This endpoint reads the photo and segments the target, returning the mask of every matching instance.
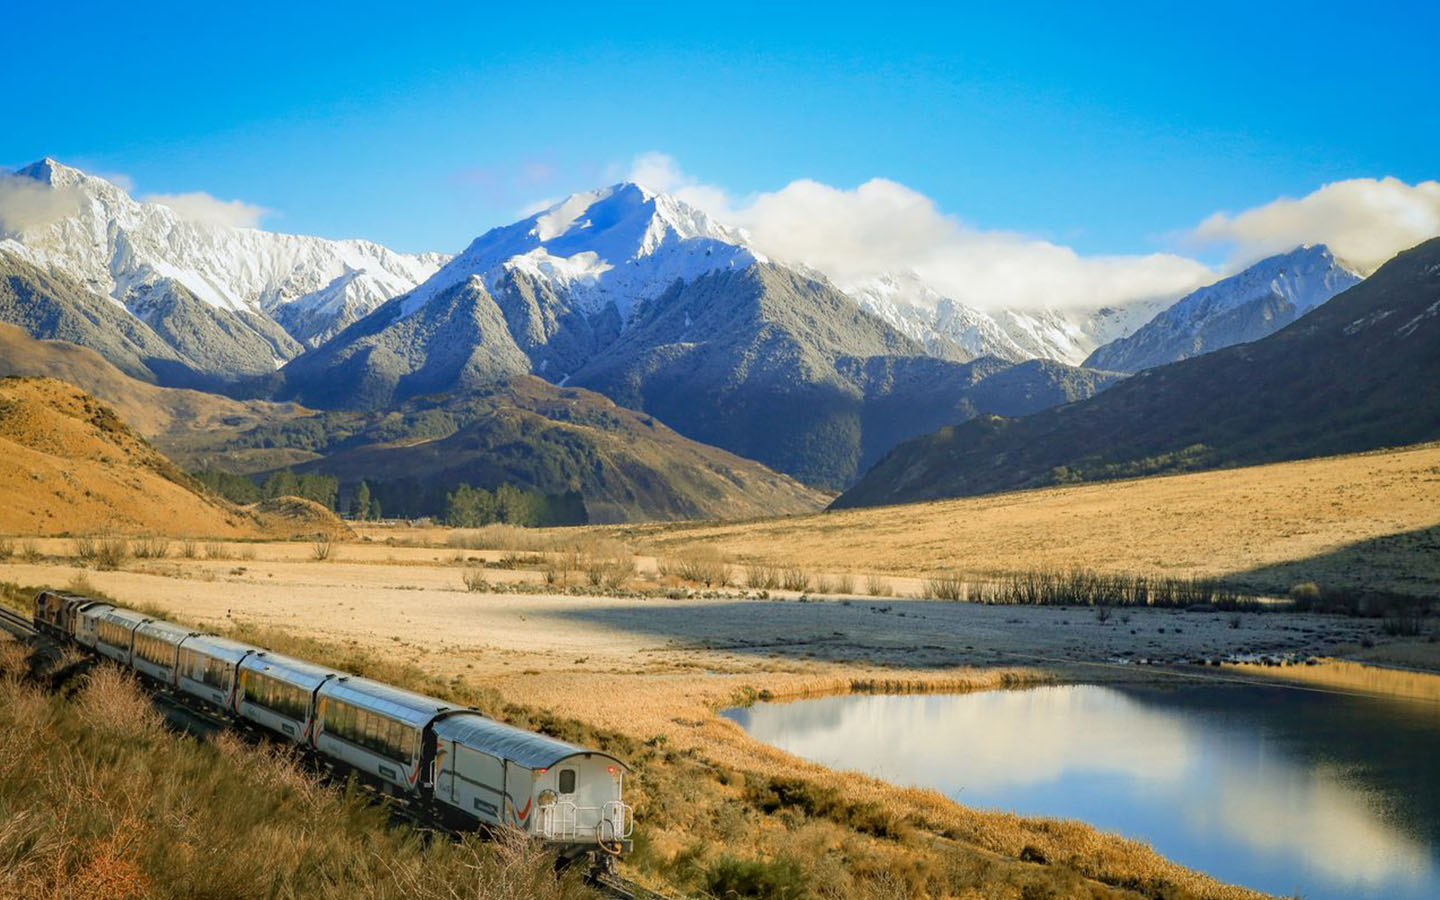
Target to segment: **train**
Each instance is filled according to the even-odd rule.
[[[544,844],[562,864],[586,863],[596,872],[613,872],[616,860],[632,849],[633,811],[622,799],[628,766],[618,757],[496,721],[475,710],[156,618],[111,603],[57,591],[41,591],[35,598],[34,625],[38,631],[126,666],[155,685],[223,717],[261,729],[274,738],[294,744],[337,772],[354,776],[445,827],[460,830],[512,829]]]

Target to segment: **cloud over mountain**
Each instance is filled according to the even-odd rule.
[[[769,256],[812,266],[843,287],[893,272],[914,272],[944,295],[973,307],[1096,307],[1152,298],[1179,296],[1215,278],[1215,273],[1195,260],[1166,253],[1086,257],[1065,246],[1011,232],[979,229],[941,211],[929,197],[898,182],[876,177],[854,188],[839,188],[808,179],[797,180],[778,190],[740,198],[686,175],[669,156],[650,152],[633,161],[630,179],[669,193],[747,231],[756,246]]]
[[[1440,233],[1440,182],[1426,181],[1411,185],[1393,177],[1359,178],[1329,183],[1300,199],[1284,197],[1236,214],[1217,212],[1200,223],[1189,236],[1200,244],[1231,245],[1233,261],[1244,263],[1303,244],[1327,244],[1337,256],[1369,274],[1394,255]]]
[[[171,194],[153,193],[144,195],[141,199],[146,202],[157,203],[168,207],[187,220],[210,225],[238,228],[257,228],[262,218],[272,211],[266,208],[239,200],[222,201],[204,191]]]

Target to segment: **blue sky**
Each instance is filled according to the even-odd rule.
[[[805,178],[848,189],[878,176],[901,183],[973,227],[1016,231],[1072,247],[1083,255],[1173,250],[1176,235],[1218,210],[1241,210],[1347,178],[1393,176],[1409,184],[1436,177],[1440,129],[1436,5],[1251,4],[1114,4],[1102,13],[1071,4],[985,4],[975,9],[697,4],[631,9],[606,4],[436,8],[348,5],[325,11],[300,4],[126,8],[73,6],[68,14],[29,3],[8,10],[0,47],[8,117],[0,138],[0,165],[14,167],[48,154],[94,171],[124,173],[142,193],[200,191],[268,208],[268,228],[337,237],[366,236],[405,250],[453,250],[535,201],[616,179],[640,153],[662,151],[693,177],[743,197]]]

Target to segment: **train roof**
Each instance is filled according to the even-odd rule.
[[[379,682],[355,676],[346,676],[327,683],[320,692],[320,696],[345,702],[404,722],[415,727],[422,727],[442,713],[464,709],[464,707],[435,698],[404,690]]]
[[[196,634],[184,643],[184,648],[202,653],[207,656],[233,663],[237,662],[250,653],[261,653],[261,649],[252,645],[211,634]]]
[[[570,757],[590,755],[610,759],[628,771],[628,765],[612,755],[502,723],[477,713],[457,713],[441,719],[433,728],[437,736],[512,762],[529,769],[548,769]]]
[[[149,619],[149,617],[141,613],[121,607],[112,606],[108,609],[99,613],[101,617],[110,621],[128,626],[132,629],[139,624]]]
[[[247,671],[256,671],[312,690],[331,676],[344,676],[343,672],[303,660],[261,650],[244,658],[239,667]]]
[[[198,633],[195,629],[185,627],[163,620],[152,620],[140,623],[135,630],[137,634],[143,633],[158,637],[177,645],[187,637]]]

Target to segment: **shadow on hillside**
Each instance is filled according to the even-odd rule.
[[[1226,579],[1237,585],[1283,593],[1296,584],[1313,582],[1322,587],[1440,599],[1440,525],[1357,542],[1330,552],[1306,558],[1233,573]]]

